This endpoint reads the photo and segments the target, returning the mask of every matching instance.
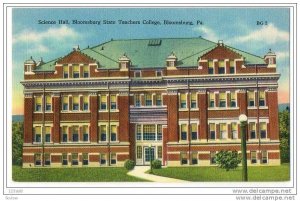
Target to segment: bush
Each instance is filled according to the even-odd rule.
[[[160,169],[162,165],[161,162],[162,161],[155,159],[157,160],[153,160],[152,163],[152,168],[155,169]]]
[[[131,170],[134,169],[135,165],[135,162],[132,160],[126,160],[124,164],[124,166],[127,170]]]
[[[224,151],[222,150],[216,154],[216,162],[220,168],[225,169],[228,171],[231,169],[235,169],[237,168],[239,163],[241,163],[241,158],[238,154],[237,151]]]

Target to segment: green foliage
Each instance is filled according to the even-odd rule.
[[[134,169],[135,165],[135,162],[133,160],[129,160],[129,159],[125,161],[124,166],[127,170],[131,170]]]
[[[12,127],[12,163],[15,165],[22,165],[22,154],[23,136],[23,122],[13,122]]]
[[[228,171],[231,169],[236,169],[241,161],[241,156],[240,158],[237,152],[237,151],[227,151],[222,150],[216,154],[216,162],[220,168],[225,169]]]
[[[156,159],[157,160],[153,160],[152,163],[152,168],[155,169],[160,169],[162,165],[161,161]]]
[[[290,116],[289,109],[287,109],[279,113],[279,119],[280,137],[280,144],[281,162],[285,163],[290,161]]]

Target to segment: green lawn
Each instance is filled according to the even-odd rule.
[[[128,172],[125,168],[121,167],[110,167],[108,168],[102,167],[71,168],[22,168],[19,166],[13,166],[12,177],[14,181],[27,182],[140,182],[145,180],[130,176],[126,174]]]
[[[242,172],[241,172],[243,168],[239,167],[235,170],[231,170],[227,172],[226,170],[215,167],[167,167],[169,168],[156,169],[152,171],[156,175],[174,178],[191,181],[241,181]],[[266,166],[248,167],[248,180],[251,181],[290,181],[290,168],[289,164],[284,164],[280,166]]]

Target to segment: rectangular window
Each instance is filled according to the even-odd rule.
[[[249,123],[250,137],[250,139],[255,139],[256,137],[256,128],[255,123]]]
[[[180,93],[180,108],[187,108],[187,101],[186,94],[182,93],[181,95]]]
[[[45,141],[46,143],[50,143],[51,139],[51,127],[47,127],[49,126],[45,127]]]
[[[157,156],[160,160],[162,157],[162,146],[158,146],[157,149]]]
[[[210,92],[209,95],[209,107],[215,107],[215,94],[212,92]]]
[[[151,94],[145,94],[145,105],[148,106],[152,106],[152,98]]]
[[[111,165],[115,165],[117,161],[116,153],[111,153]]]
[[[83,95],[83,109],[84,111],[88,111],[89,109],[89,96],[85,95],[84,97]]]
[[[106,141],[106,137],[107,131],[106,133],[107,128],[106,130],[106,125],[101,125],[100,128],[100,141]]]
[[[143,140],[154,141],[155,139],[155,134],[156,136],[155,129],[155,125],[144,125],[143,128]]]
[[[37,96],[39,97],[35,97],[35,111],[37,112],[41,112],[42,110],[42,96]]]
[[[162,125],[157,125],[157,140],[160,141],[162,140]]]
[[[141,138],[142,135],[141,130],[141,125],[137,125],[136,138],[137,141],[143,140]]]
[[[197,108],[197,96],[196,92],[192,92],[194,93],[191,93],[191,108]]]
[[[156,97],[156,105],[158,106],[162,106],[162,95],[161,94],[157,94]]]
[[[62,165],[68,165],[68,157],[67,153],[63,153],[62,156]]]
[[[100,98],[100,110],[106,110],[107,108],[107,99],[106,95],[101,95]]]
[[[88,153],[83,153],[82,156],[82,165],[88,165],[89,164],[89,160]]]
[[[254,91],[248,91],[248,106],[252,107],[255,106]]]
[[[100,154],[100,165],[106,165],[106,160],[107,162],[106,155],[106,154]]]
[[[140,107],[141,102],[140,97],[140,95],[139,94],[135,94],[134,97],[135,106],[138,107]]]
[[[183,140],[187,140],[187,125],[186,124],[182,124],[181,126],[180,139]]]
[[[262,151],[262,162],[263,164],[267,164],[268,162],[268,152],[266,151]]]
[[[63,96],[62,101],[63,99],[62,104],[63,104],[62,107],[63,111],[65,111],[69,110],[69,97],[67,96]]]
[[[209,129],[210,134],[209,132],[210,138],[211,139],[215,140],[216,139],[215,130],[215,125],[216,124],[212,123],[208,125],[210,126],[209,127],[210,131]]]
[[[74,96],[73,99],[73,103],[72,107],[73,111],[78,111],[79,109],[79,97],[78,96]]]
[[[267,135],[266,131],[267,129],[266,128],[267,126],[265,122],[261,122],[260,125],[260,138],[262,139],[266,139],[267,137],[267,136],[266,133]]]
[[[139,71],[135,71],[134,73],[134,77],[138,78],[141,77],[141,72]]]
[[[198,153],[196,152],[192,152],[192,165],[194,165],[198,164]]]
[[[72,153],[71,155],[72,163],[70,164],[74,165],[78,165],[78,153]]]
[[[232,134],[231,132],[232,136],[232,139],[238,139],[238,138],[237,123],[231,123],[231,130]]]
[[[46,98],[46,102],[45,111],[50,112],[51,110],[51,104],[52,100],[51,102],[51,96],[47,95]]]
[[[181,165],[185,165],[189,163],[188,162],[187,154],[188,153],[185,152],[181,153]]]
[[[64,66],[63,69],[63,76],[64,78],[68,78],[69,76],[69,67],[68,66]]]
[[[142,159],[142,147],[141,146],[137,146],[137,159]]]
[[[208,74],[214,74],[214,66],[213,61],[208,61]]]
[[[117,141],[117,126],[115,125],[111,125],[111,133],[110,138],[111,136],[111,141]]]
[[[110,98],[110,106],[111,110],[116,110],[117,109],[116,102],[116,95],[111,95]]]
[[[88,142],[89,140],[89,130],[87,125],[85,125],[85,127],[84,125],[82,129],[83,131],[83,140],[84,142]]]
[[[41,163],[42,159],[42,156],[39,152],[38,154],[34,154],[34,162],[35,166],[41,166],[42,162]]]
[[[89,66],[85,66],[87,65],[83,66],[83,76],[84,78],[88,78],[89,76]]]
[[[226,107],[226,93],[224,92],[220,92],[219,95],[219,107]]]
[[[230,107],[236,107],[236,93],[235,92],[231,92],[230,95]]]
[[[250,153],[251,161],[252,165],[253,164],[257,163],[257,156],[256,151],[251,151]]]
[[[235,68],[234,61],[230,61],[230,74],[234,74],[235,72]]]
[[[74,65],[73,68],[73,78],[79,78],[80,77],[79,70],[79,66],[78,65]]]
[[[193,124],[191,124],[191,140],[197,140],[197,124],[195,123]]]
[[[46,153],[44,154],[45,158],[44,163],[45,161],[45,166],[50,166],[51,164],[51,157],[49,153]]]
[[[259,106],[265,106],[265,92],[263,91],[259,91]]]
[[[162,75],[162,71],[156,71],[156,77],[161,77]]]
[[[219,61],[219,65],[218,70],[219,74],[225,74],[225,65],[224,61]]]
[[[220,135],[221,139],[227,139],[228,138],[227,135],[227,124],[225,123],[221,123],[220,126]]]
[[[62,129],[62,142],[67,142],[68,140],[68,127],[67,126],[63,126]]]
[[[74,142],[78,142],[79,140],[79,127],[77,126],[73,126],[72,129],[72,141]]]
[[[35,127],[34,130],[34,142],[39,143],[41,143],[41,127],[39,126],[37,127]]]
[[[215,151],[211,151],[210,154],[210,163],[212,164],[216,164],[216,152]]]

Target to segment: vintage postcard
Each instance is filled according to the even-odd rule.
[[[125,5],[89,4],[5,4],[5,39],[4,50],[7,56],[3,66],[8,68],[2,72],[5,80],[5,133],[4,190],[5,200],[22,199],[22,195],[82,195],[177,194],[213,196],[218,195],[232,195],[231,199],[268,200],[293,200],[296,196],[295,147],[294,110],[296,103],[293,97],[295,66],[294,62],[295,48],[295,4],[229,4],[225,5],[209,4],[129,4]]]

